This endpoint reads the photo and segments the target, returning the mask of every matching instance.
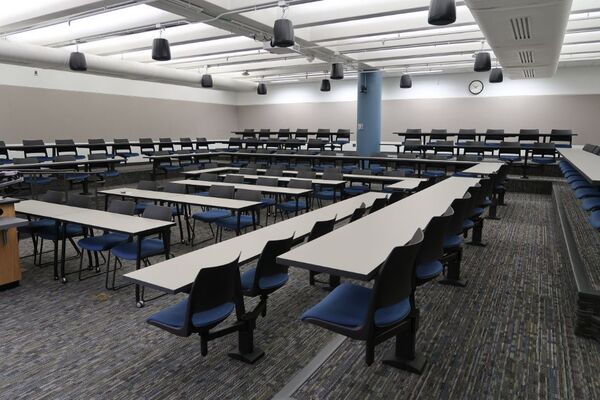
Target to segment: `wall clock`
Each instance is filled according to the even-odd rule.
[[[473,80],[469,85],[469,90],[473,95],[477,95],[481,93],[483,91],[484,87],[484,85],[482,81],[478,80]]]

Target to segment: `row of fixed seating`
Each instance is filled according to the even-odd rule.
[[[241,134],[242,139],[247,139],[270,140],[275,138],[281,140],[293,139],[307,140],[309,135],[313,133],[307,129],[298,129],[293,132],[289,129],[280,129],[276,131],[271,131],[271,129],[261,129],[256,131],[253,129],[245,129]],[[328,141],[333,137],[337,141],[346,143],[350,140],[351,130],[349,129],[339,129],[333,133],[330,129],[319,128],[314,133],[317,139],[327,140]]]
[[[445,283],[461,285],[459,270],[463,244],[463,235],[482,223],[485,210],[490,204],[492,181],[484,178],[479,185],[471,188],[463,198],[456,199],[443,214],[432,218],[424,231],[418,230],[408,244],[394,248],[378,270],[371,288],[350,283],[340,284],[340,277],[331,276],[328,283],[336,288],[320,302],[304,312],[302,320],[367,343],[366,350],[366,364],[373,364],[375,346],[391,337],[398,338],[397,348],[407,345],[405,357],[413,360],[418,326],[417,288],[437,278],[446,271]],[[265,316],[267,297],[287,284],[289,279],[288,268],[276,262],[278,256],[290,250],[293,244],[292,237],[267,242],[256,266],[240,274],[236,259],[222,265],[200,270],[187,298],[149,317],[147,322],[176,335],[186,337],[197,332],[201,338],[201,355],[207,355],[208,341],[220,337],[228,328],[213,330],[235,311],[237,315],[233,327],[252,320],[251,330],[259,315]],[[334,220],[317,222],[309,236],[309,242],[334,231]],[[240,335],[240,353],[234,357],[252,363],[258,357],[253,346],[243,350],[245,336]],[[245,313],[243,295],[261,297],[261,301],[253,311]],[[373,205],[370,214],[376,213],[394,201],[385,200],[380,206]],[[364,210],[357,209],[350,222],[352,223],[364,214]],[[309,283],[314,285],[316,273],[311,272]],[[418,367],[412,372],[421,372]]]
[[[398,133],[398,135],[403,136],[405,140],[412,139],[417,139],[421,140],[424,136],[429,136],[429,143],[441,140],[448,140],[449,137],[457,137],[457,143],[463,143],[469,141],[477,141],[479,136],[484,136],[484,142],[489,144],[501,142],[507,137],[504,129],[487,129],[484,134],[477,133],[477,129],[461,129],[456,133],[448,133],[448,129],[433,129],[428,134],[419,129],[408,129],[404,132]],[[562,129],[552,129],[549,135],[541,134],[539,129],[520,129],[518,133],[514,135],[520,143],[527,145],[541,142],[543,136],[549,136],[549,142],[555,143],[557,148],[570,148],[572,145],[572,140],[573,134],[572,130]]]
[[[579,173],[573,166],[564,160],[559,163],[559,166],[570,187],[573,191],[577,199],[581,200],[581,206],[583,210],[590,212],[589,223],[596,229],[600,230],[600,186],[589,183],[586,178]]]
[[[600,145],[585,144],[583,148],[584,151],[597,155],[600,155]]]
[[[158,142],[150,138],[140,138],[139,141],[133,144],[127,139],[114,139],[113,142],[108,143],[102,138],[96,139],[88,139],[87,144],[76,143],[73,139],[57,139],[54,144],[47,144],[42,140],[38,139],[32,140],[23,140],[21,146],[7,146],[4,141],[0,141],[0,164],[12,162],[9,152],[10,149],[23,152],[25,158],[35,158],[42,162],[45,161],[53,161],[53,156],[72,155],[79,159],[86,158],[78,152],[78,148],[84,148],[88,149],[89,154],[103,154],[109,156],[117,155],[126,158],[138,156],[141,154],[148,155],[154,154],[158,148],[159,151],[175,151],[175,145],[179,145],[181,150],[188,150],[209,149],[209,144],[206,138],[197,138],[193,140],[190,138],[182,138],[178,141],[174,141],[170,138],[160,138]],[[133,152],[132,147],[134,145],[140,147],[140,153]],[[111,146],[111,152],[107,149]]]

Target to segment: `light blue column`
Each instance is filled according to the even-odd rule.
[[[381,133],[381,106],[382,74],[379,70],[370,72],[363,72],[359,74],[357,89],[358,93],[357,100],[357,150],[360,155],[367,156],[371,155],[380,151]]]

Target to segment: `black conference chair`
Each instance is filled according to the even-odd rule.
[[[366,342],[365,360],[367,365],[373,364],[375,346],[395,336],[396,342],[394,354],[383,362],[388,365],[420,374],[425,366],[425,360],[415,352],[419,311],[411,307],[411,298],[413,287],[415,261],[423,239],[423,232],[419,229],[407,245],[394,248],[379,269],[372,288],[345,283],[336,288],[320,302],[305,312],[301,318],[305,322],[313,324],[354,339]]]
[[[269,225],[268,224],[268,219],[270,215],[274,215],[274,219],[276,214],[272,211],[277,202],[277,195],[266,195],[265,197],[261,197],[261,207],[266,209],[265,226]],[[278,178],[269,176],[259,176],[256,181],[256,186],[266,186],[275,187],[279,186]]]
[[[100,138],[96,139],[88,139],[88,146],[89,154],[98,154],[98,153],[102,154],[109,155],[106,143],[104,139]]]
[[[309,242],[319,238],[333,231],[335,224],[337,216],[329,220],[318,221],[314,224],[308,237],[306,242]],[[329,275],[329,288],[333,289],[340,284],[340,277],[333,275]],[[317,280],[314,278],[321,273],[309,269],[309,285],[314,286],[316,282],[325,283]]]
[[[572,141],[573,137],[572,134],[572,130],[568,129],[552,129],[549,139],[549,142],[555,144],[556,148],[572,148]]]
[[[114,138],[112,147],[113,155],[117,155],[122,157],[126,160],[129,158],[139,156],[139,154],[132,151],[130,143],[128,139],[124,138],[123,139],[119,138]]]
[[[250,227],[256,228],[258,221],[256,209],[253,209],[247,213],[239,215],[239,221],[238,216],[234,215],[227,217],[221,218],[215,221],[217,229],[215,237],[215,242],[222,241],[223,230],[233,231],[237,232],[238,228],[238,221],[239,223],[239,230],[245,230]],[[255,202],[261,203],[261,195],[259,191],[243,189],[239,189],[235,192],[234,199],[239,200]]]
[[[476,129],[459,129],[459,131],[457,135],[457,144],[462,144],[466,142],[472,141],[476,141],[477,140]]]
[[[503,141],[499,143],[498,156],[499,160],[510,163],[510,164],[519,162],[522,160],[521,155],[521,150],[519,144],[514,142],[509,142]]]
[[[504,133],[504,129],[487,129],[484,140],[485,146],[493,154],[495,150],[505,138]]]
[[[100,272],[99,254],[102,255],[102,252],[108,251],[108,257],[106,260],[107,269],[106,278],[106,286],[108,290],[108,267],[110,264],[110,250],[119,244],[127,242],[130,238],[128,234],[116,232],[111,232],[105,231],[102,235],[94,236],[92,230],[92,235],[86,234],[84,238],[80,239],[77,243],[81,251],[80,258],[79,269],[77,270],[79,281],[99,275],[97,274],[82,278],[83,268],[83,254],[87,251],[88,259],[88,270],[94,269],[96,273]],[[130,216],[134,215],[135,202],[115,199],[110,204],[108,208],[108,212]],[[94,258],[92,261],[92,254]]]
[[[153,155],[156,150],[154,142],[151,138],[140,138],[139,140],[140,150],[141,154],[148,156],[149,156]]]
[[[43,140],[37,139],[29,140],[25,139],[22,140],[23,148],[24,158],[36,158],[40,162],[51,161],[53,157],[49,157],[46,146]]]
[[[444,255],[444,239],[450,222],[454,213],[454,209],[450,208],[443,215],[432,218],[425,229],[423,242],[417,257],[415,272],[415,288],[424,284],[438,277],[443,271],[443,265],[441,261]],[[413,302],[412,306],[416,307],[413,296]]]
[[[116,290],[131,285],[131,282],[117,287],[115,283],[117,270],[123,268],[122,260],[133,261],[137,261],[137,249],[139,239],[119,244],[112,248],[111,251],[115,259],[112,271],[110,270],[110,266],[107,266],[107,274],[112,273],[112,286],[106,288],[110,290]],[[170,243],[170,233],[168,234],[161,234],[155,238],[145,238],[141,239],[140,248],[140,259],[145,266],[151,265],[148,258],[164,254],[166,259],[169,259]],[[147,205],[142,215],[143,218],[153,219],[171,222],[172,218],[171,209],[168,207],[151,204]],[[143,305],[144,301],[142,288],[141,304]]]
[[[217,208],[204,211],[197,212],[192,215],[193,223],[191,230],[192,234],[191,241],[191,245],[193,246],[196,233],[195,229],[196,221],[207,223],[211,232],[213,239],[216,235],[212,227],[213,223],[220,219],[230,217],[232,214],[230,210]],[[235,191],[234,186],[214,185],[209,188],[208,196],[212,197],[233,199]]]
[[[540,142],[540,136],[539,129],[520,129],[518,139],[519,143],[523,149],[527,149],[533,147],[534,144]]]
[[[369,214],[369,215],[374,213],[384,208],[388,205],[388,199],[385,197],[381,197],[383,198],[379,198],[375,199],[370,209]]]
[[[433,144],[437,142],[438,141],[447,141],[448,133],[447,134],[447,129],[432,129],[429,136],[429,144]]]
[[[351,184],[344,188],[344,194],[350,197],[359,195],[368,192],[371,188],[370,183],[361,182],[357,184]],[[356,169],[352,171],[352,175],[372,175],[371,169]]]
[[[290,237],[278,240],[271,240],[267,242],[257,262],[256,267],[248,269],[241,274],[241,280],[242,290],[245,296],[252,297],[260,296],[260,301],[251,313],[257,315],[259,314],[265,317],[267,312],[267,304],[268,296],[285,285],[289,279],[288,272],[288,267],[277,263],[276,258],[290,250],[293,243],[294,233]]]
[[[238,332],[238,353],[229,353],[230,357],[249,363],[253,363],[264,355],[263,351],[253,345],[253,333],[256,317],[246,313],[241,287],[238,263],[238,258],[232,261],[219,266],[201,269],[198,274],[193,284],[188,297],[176,304],[154,314],[147,319],[148,324],[155,326],[180,337],[187,337],[196,332],[201,338],[201,355],[205,357],[208,353],[208,342],[231,333]],[[230,316],[235,310],[236,320],[230,326],[217,330],[212,330]]]
[[[0,140],[0,164],[5,164],[10,163],[12,162],[7,148],[5,142]]]
[[[180,138],[180,149],[183,150],[193,151],[194,150],[194,146],[192,141],[191,138],[187,137],[184,137]]]
[[[283,220],[288,215],[291,213],[295,213],[297,214],[302,210],[308,210],[310,207],[310,203],[308,203],[308,199],[304,200],[299,200],[296,195],[295,199],[289,198],[284,201],[277,204],[276,207],[276,211],[279,211]],[[312,181],[295,179],[290,179],[290,180],[287,186],[288,188],[301,189],[305,189],[307,190],[312,189]],[[275,215],[275,220],[276,222],[277,213]]]
[[[159,151],[164,151],[169,152],[171,153],[175,151],[174,145],[171,138],[159,138],[159,140],[158,147]]]
[[[197,139],[196,137],[196,150],[198,150],[202,148],[207,150],[208,151],[210,150],[209,145],[209,144],[206,138],[202,137],[198,137]]]
[[[350,137],[351,133],[350,129],[338,129],[336,133],[335,134],[335,139],[331,145],[332,149],[337,149],[335,148],[339,147],[339,150],[343,150],[343,146],[349,143],[350,143]]]
[[[319,186],[315,191],[314,196],[317,200],[318,206],[321,207],[323,206],[323,200],[330,201],[335,200],[336,196],[336,191],[331,187],[325,187]],[[321,177],[321,179],[326,180],[344,180],[343,175],[337,168],[333,167],[326,170]]]
[[[460,265],[462,260],[463,246],[463,240],[462,235],[464,231],[463,225],[468,213],[471,203],[471,196],[468,192],[463,198],[453,200],[451,207],[455,211],[447,227],[446,235],[443,242],[444,254],[442,261],[445,267],[445,278],[439,283],[462,287],[466,286],[467,282],[460,277]]]

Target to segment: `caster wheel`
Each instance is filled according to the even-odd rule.
[[[64,276],[61,280],[62,283],[64,284],[68,282],[67,278],[65,277]]]
[[[144,301],[138,301],[136,305],[138,307],[136,308],[140,308],[144,307]]]

